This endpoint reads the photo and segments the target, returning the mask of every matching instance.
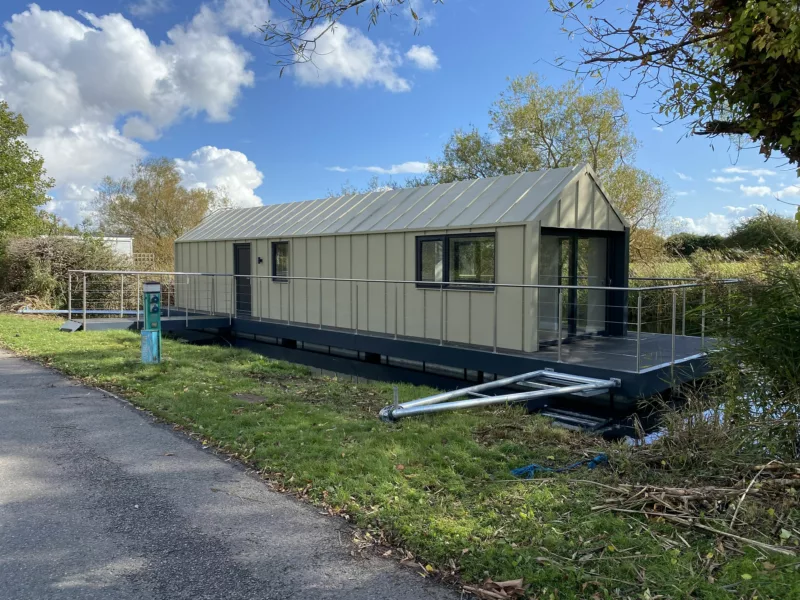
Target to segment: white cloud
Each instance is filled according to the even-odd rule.
[[[237,207],[245,207],[262,205],[262,201],[253,191],[263,183],[263,175],[249,159],[241,152],[209,146],[205,146],[193,152],[188,160],[176,159],[176,164],[183,177],[184,184],[190,187],[215,188],[225,193]]]
[[[764,177],[759,177],[758,179],[758,183],[766,183],[766,179],[765,181]]]
[[[136,17],[145,18],[167,12],[171,9],[171,0],[139,0],[128,7],[129,12]]]
[[[233,32],[244,32],[248,24],[257,22],[268,14],[266,0],[225,0],[202,6],[190,22],[168,29],[166,40],[155,44],[144,30],[137,28],[121,14],[99,15],[80,13],[81,20],[57,11],[46,11],[34,3],[4,24],[8,34],[6,45],[0,44],[0,95],[14,110],[22,113],[29,124],[29,143],[42,153],[48,173],[56,178],[55,204],[59,213],[73,221],[85,211],[85,193],[105,175],[118,176],[129,169],[132,163],[146,155],[145,149],[135,140],[156,140],[163,130],[182,119],[203,114],[209,121],[226,121],[243,88],[253,85],[254,75],[246,66],[252,57],[228,35]]]
[[[691,181],[694,179],[693,178],[681,172],[677,171],[675,171],[676,176],[680,179],[684,181]]]
[[[434,70],[439,68],[439,60],[431,46],[424,46],[414,45],[406,52],[406,58],[413,62],[418,68],[426,70]]]
[[[663,127],[659,126],[654,126],[652,129],[657,132],[661,133],[664,131]]]
[[[724,169],[723,168],[723,172],[730,173],[747,174],[756,177],[768,176],[772,176],[777,175],[775,171],[763,168],[753,168],[733,167],[729,167]]]
[[[789,196],[800,196],[800,185],[792,185],[784,188],[776,192],[775,191],[775,196],[779,198],[783,198]]]
[[[717,186],[716,185],[714,189],[717,191],[729,193],[734,191],[730,188],[728,188]]]
[[[675,194],[677,196],[682,197],[695,194],[697,190],[691,190],[689,191],[676,191]]]
[[[354,171],[363,171],[385,175],[410,174],[419,174],[426,173],[428,169],[428,162],[410,161],[404,163],[392,166],[387,168],[378,166],[358,166],[347,168],[339,166],[328,167],[327,170],[342,173]]]
[[[673,221],[673,228],[677,231],[684,231],[704,235],[711,234],[724,235],[728,233],[732,227],[742,221],[755,215],[760,211],[765,210],[764,206],[760,204],[751,204],[747,206],[725,206],[726,214],[710,212],[704,216],[698,218],[684,217],[676,217]]]
[[[772,195],[773,193],[769,186],[750,186],[740,185],[740,191],[746,196],[758,196],[760,197]]]
[[[743,181],[745,181],[745,178],[737,176],[731,177],[716,176],[708,179],[708,181],[715,183],[722,183],[720,184],[729,183],[733,183]]]
[[[408,92],[411,88],[411,84],[397,73],[396,68],[402,64],[402,57],[394,50],[382,43],[376,44],[356,29],[339,24],[321,36],[317,43],[313,60],[296,64],[292,69],[295,76],[303,85],[320,86],[330,83],[341,87],[348,83],[357,87],[363,85],[379,85],[392,92]],[[310,39],[321,34],[328,25],[322,24],[312,28],[307,35]]]

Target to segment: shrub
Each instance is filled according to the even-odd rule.
[[[669,236],[665,242],[664,247],[668,254],[678,258],[683,257],[688,258],[696,252],[702,250],[709,252],[719,251],[725,249],[725,238],[719,235],[702,235],[685,232]]]
[[[800,258],[800,229],[796,220],[790,218],[768,213],[762,213],[737,225],[726,240],[727,245],[732,248],[737,248],[747,251],[772,252],[794,259]]]
[[[129,261],[115,253],[100,240],[87,236],[77,239],[58,236],[36,238],[19,238],[8,241],[0,254],[0,291],[7,294],[16,294],[38,298],[42,304],[58,308],[65,308],[67,300],[68,271],[77,269],[96,270],[122,270],[131,268]]]

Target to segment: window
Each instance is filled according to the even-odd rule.
[[[436,283],[483,284],[491,284],[495,282],[495,234],[467,234],[450,236],[417,237],[417,281],[422,282],[430,282],[429,287],[438,287]],[[419,287],[426,287],[425,283],[420,283]]]
[[[272,269],[273,281],[288,281],[289,271],[289,241],[283,241],[281,242],[272,242]]]

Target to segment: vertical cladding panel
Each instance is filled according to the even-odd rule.
[[[354,322],[354,313],[353,290],[355,285],[351,282],[335,282],[335,289],[335,327],[353,328]],[[335,275],[337,279],[351,279],[351,244],[352,236],[332,236],[335,243]]]
[[[336,278],[336,238],[329,236],[321,237],[320,254],[321,252],[320,276],[326,278]],[[336,322],[336,283],[331,281],[325,281],[320,283],[322,298],[322,321],[324,326],[335,326]]]
[[[368,262],[371,260],[367,253],[367,236],[357,234],[351,236],[351,277],[355,279],[367,279]],[[354,287],[354,302],[353,311],[355,323],[359,331],[365,331],[367,328],[367,287],[365,283],[361,282],[357,282],[353,284]]]
[[[569,228],[576,228],[575,214],[579,180],[568,185],[561,194],[560,201],[560,227]]]
[[[204,276],[195,276],[195,296],[196,308],[203,311],[208,310],[206,300],[206,296],[209,291],[208,282],[208,278]],[[204,273],[208,272],[207,267],[207,251],[208,241],[202,241],[197,244],[198,248],[198,259],[196,272],[200,273]]]
[[[543,210],[541,218],[542,227],[559,227],[559,214],[561,201],[557,200],[548,207]]]
[[[497,335],[499,347],[514,350],[522,350],[523,330],[522,326],[524,309],[523,300],[524,294],[522,288],[510,288],[506,287],[498,289],[498,304]],[[497,282],[505,284],[523,284],[524,262],[524,226],[498,228],[497,241]]]
[[[318,325],[321,317],[320,312],[321,289],[319,280],[310,279],[305,282],[306,294],[306,308],[307,322],[311,324]],[[306,250],[306,269],[305,276],[312,278],[319,278],[321,271],[321,239],[317,237],[306,238],[307,243]]]
[[[176,272],[180,272],[184,271],[183,254],[183,248],[189,242],[184,242],[180,243],[176,243],[174,248],[175,256],[175,264],[174,268]],[[176,307],[182,299],[182,292],[175,287],[176,289],[174,290],[175,296],[173,303]],[[176,279],[180,276],[175,276],[174,279]]]
[[[199,278],[195,276],[189,276],[188,288],[189,292],[189,305],[190,309],[198,309],[199,307],[198,296],[199,284],[201,283]],[[198,272],[199,268],[200,242],[191,244],[190,257],[190,266],[189,270],[192,274]]]
[[[367,283],[367,330],[382,333],[386,331],[386,309],[388,290],[385,283]],[[368,256],[367,269],[367,278],[371,280],[386,280],[386,234],[368,234],[367,239],[367,252]]]
[[[444,310],[445,326],[444,337],[445,341],[457,343],[469,343],[470,307],[472,292],[455,290],[450,290],[445,292],[445,305]]]
[[[404,248],[405,234],[401,233],[395,233],[386,235],[386,278],[390,280],[401,281],[406,279],[405,268],[405,252]],[[402,333],[403,297],[404,284],[387,284],[387,333],[398,334]]]
[[[607,205],[608,223],[608,229],[615,231],[624,231],[625,226],[615,212],[611,207]]]
[[[292,306],[291,318],[293,322],[304,323],[308,323],[307,298],[307,281],[300,279],[290,279],[288,285],[290,296],[290,302]],[[293,238],[290,243],[290,275],[293,277],[303,277],[307,276],[307,265],[309,245],[310,238]]]
[[[230,314],[229,292],[229,288],[231,284],[230,277],[218,277],[216,284],[216,309],[218,313],[226,314]],[[214,242],[215,268],[217,273],[229,274],[230,272],[227,267],[225,255],[226,242]]]
[[[494,316],[494,294],[491,292],[470,292],[469,315],[469,343],[471,344],[489,347],[493,346]]]
[[[578,206],[577,227],[583,229],[593,229],[593,200],[595,184],[591,177],[584,173],[579,180]]]
[[[524,226],[527,243],[525,262],[525,283],[535,285],[539,283],[538,270],[539,245],[540,241],[540,228],[539,223],[529,223]],[[532,288],[526,291],[525,305],[527,313],[524,351],[531,352],[538,350],[538,312],[539,290]]]
[[[254,317],[261,319],[268,318],[269,312],[268,293],[270,292],[267,277],[269,263],[267,259],[267,240],[261,239],[256,239],[253,244],[254,258],[254,272],[257,276],[253,282],[255,298],[256,298],[257,312]]]
[[[403,310],[400,327],[402,335],[419,338],[424,337],[423,301],[424,297],[424,292],[416,287],[415,283],[403,284],[401,305],[403,305]],[[404,233],[405,279],[412,282],[416,280],[416,233]]]
[[[597,229],[604,230],[608,229],[608,223],[609,225],[608,217],[609,209],[608,204],[600,190],[595,185],[594,190],[594,228]]]

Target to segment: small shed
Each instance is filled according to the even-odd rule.
[[[178,287],[178,303],[192,309],[222,313],[234,309],[236,318],[283,321],[293,325],[330,328],[518,352],[532,352],[563,337],[599,334],[624,335],[625,296],[620,291],[563,288],[559,308],[557,288],[532,286],[574,286],[627,287],[629,230],[626,222],[602,188],[590,166],[585,165],[436,185],[386,190],[314,200],[218,211],[175,242],[176,272],[241,274],[235,287],[207,283],[201,291]]]

